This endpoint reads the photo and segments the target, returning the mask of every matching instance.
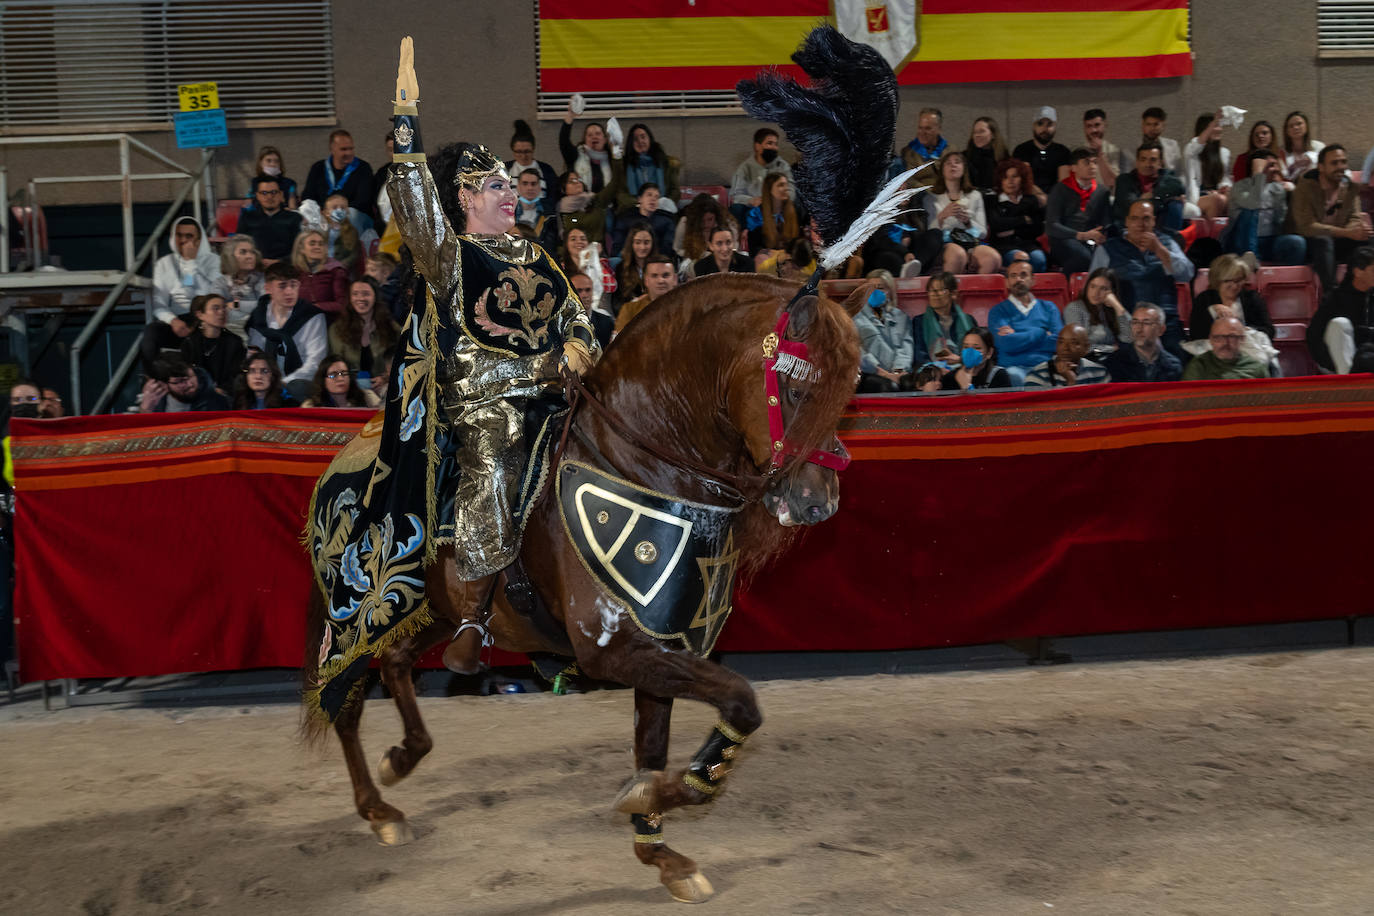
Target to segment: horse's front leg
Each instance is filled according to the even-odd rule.
[[[661,812],[633,813],[630,819],[635,835],[634,855],[644,864],[659,868],[660,879],[675,899],[686,902],[701,902],[714,895],[714,889],[692,860],[668,847],[664,841]],[[670,720],[673,701],[671,697],[659,697],[637,688],[635,692],[635,759],[638,773],[650,777],[662,773],[667,764]]]
[[[404,728],[402,744],[393,746],[384,753],[378,768],[378,781],[384,786],[392,786],[411,773],[419,762],[432,748],[432,740],[419,712],[412,675],[414,663],[423,653],[443,640],[452,630],[451,624],[443,619],[432,623],[412,636],[400,640],[385,650],[381,656],[381,677],[398,709]]]
[[[391,846],[407,844],[413,840],[413,835],[402,812],[383,801],[380,793],[371,778],[359,736],[359,726],[365,699],[360,695],[342,710],[335,720],[334,727],[341,743],[354,793],[355,805],[360,816],[369,822],[380,843]]]

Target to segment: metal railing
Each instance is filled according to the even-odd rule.
[[[119,182],[121,189],[122,232],[124,273],[89,319],[71,350],[71,404],[73,414],[81,414],[80,370],[82,354],[145,262],[188,197],[192,199],[193,214],[204,229],[200,189],[204,189],[208,210],[213,213],[213,197],[206,172],[214,157],[214,149],[203,149],[198,164],[188,168],[126,133],[100,133],[47,137],[0,137],[0,146],[44,146],[113,143],[118,144],[119,174],[33,177],[27,181],[28,213],[25,225],[26,251],[31,267],[36,268],[47,257],[38,240],[38,186],[48,184]],[[133,218],[133,182],[143,180],[173,180],[184,179],[184,184],[141,249],[136,252]],[[5,170],[0,168],[0,262],[0,276],[10,271],[10,212]],[[140,341],[136,340],[115,371],[90,412],[98,413],[106,408],[138,358]],[[130,156],[135,151],[176,170],[171,172],[132,173]]]

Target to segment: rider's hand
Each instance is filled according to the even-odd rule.
[[[401,39],[399,62],[396,83],[396,96],[395,100],[396,104],[414,105],[418,100],[419,96],[418,85],[414,68],[414,59],[413,40],[409,35]]]

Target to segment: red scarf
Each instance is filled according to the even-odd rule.
[[[1079,210],[1082,211],[1086,209],[1089,200],[1091,196],[1097,188],[1097,182],[1095,178],[1087,189],[1082,189],[1079,184],[1075,176],[1072,174],[1065,178],[1062,183],[1069,187],[1076,193],[1080,200]]]

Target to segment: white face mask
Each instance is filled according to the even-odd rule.
[[[282,173],[282,169],[278,166],[262,166],[262,173],[273,176],[280,176]]]
[[[343,208],[333,208],[330,212],[332,218],[336,221],[342,222],[347,215],[347,210]]]

